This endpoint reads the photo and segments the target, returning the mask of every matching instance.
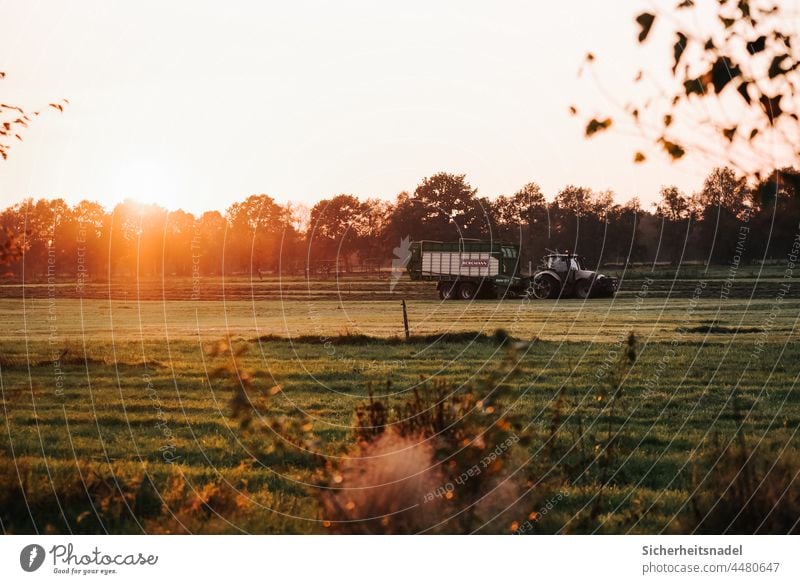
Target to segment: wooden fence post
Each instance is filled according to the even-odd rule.
[[[402,305],[403,317],[403,321],[406,341],[408,341],[410,337],[408,318],[407,314],[406,303],[404,298],[401,303]]]

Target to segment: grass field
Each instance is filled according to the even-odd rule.
[[[735,531],[785,532],[797,529],[800,404],[797,332],[800,300],[781,290],[779,279],[759,283],[760,294],[721,297],[714,281],[702,287],[695,281],[669,296],[652,291],[665,288],[638,278],[615,300],[441,302],[408,294],[412,340],[403,342],[400,299],[369,301],[335,296],[204,301],[64,298],[38,294],[0,300],[0,371],[3,427],[0,431],[0,517],[7,532],[194,532],[313,533],[357,531],[359,508],[385,514],[381,500],[399,498],[390,486],[400,483],[407,522],[384,517],[372,531],[493,532],[547,533]],[[358,412],[376,415],[375,403],[385,404],[395,422],[420,413],[419,395],[476,396],[461,421],[470,432],[440,432],[459,440],[443,442],[421,435],[433,447],[418,466],[416,454],[398,460],[363,484],[352,466],[394,455],[354,436],[365,429]],[[510,435],[514,445],[492,458],[479,478],[453,480],[486,461],[486,453]],[[253,402],[244,418],[233,400],[242,387]],[[400,470],[423,478],[409,485],[391,473]],[[397,451],[417,448],[401,441]],[[209,351],[222,338],[227,344]]]

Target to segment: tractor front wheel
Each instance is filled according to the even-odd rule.
[[[575,296],[582,299],[587,299],[591,296],[593,282],[590,279],[586,278],[578,281],[575,285]]]

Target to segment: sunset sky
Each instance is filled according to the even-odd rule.
[[[617,113],[606,95],[624,103],[638,67],[667,71],[673,36],[657,29],[647,47],[638,48],[634,15],[652,3],[579,0],[551,2],[284,2],[280,3],[48,1],[0,2],[0,70],[8,74],[0,84],[1,100],[32,108],[65,97],[72,103],[62,115],[51,109],[31,127],[0,168],[0,201],[5,207],[27,196],[98,200],[108,207],[127,197],[193,211],[224,208],[252,193],[268,193],[280,202],[309,203],[339,193],[390,198],[437,171],[464,173],[483,196],[508,195],[530,180],[540,183],[548,198],[569,183],[616,191],[621,202],[638,195],[646,206],[655,200],[661,184],[676,184],[689,191],[698,187],[711,164],[695,158],[675,165],[656,155],[642,167],[630,163],[638,141],[624,132],[585,141],[581,120],[569,116],[568,106],[575,103],[584,113]],[[588,50],[596,54],[602,81],[576,75]]]

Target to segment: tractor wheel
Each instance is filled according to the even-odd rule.
[[[593,282],[589,278],[585,278],[576,282],[574,290],[575,292],[575,296],[582,299],[586,299],[589,298],[592,292],[592,286]]]
[[[559,282],[552,276],[547,274],[545,274],[535,279],[532,285],[533,291],[533,295],[538,299],[554,299],[559,296],[560,288]]]
[[[459,286],[458,291],[458,298],[464,300],[471,300],[475,298],[478,290],[478,288],[474,283],[470,282],[464,282]]]

